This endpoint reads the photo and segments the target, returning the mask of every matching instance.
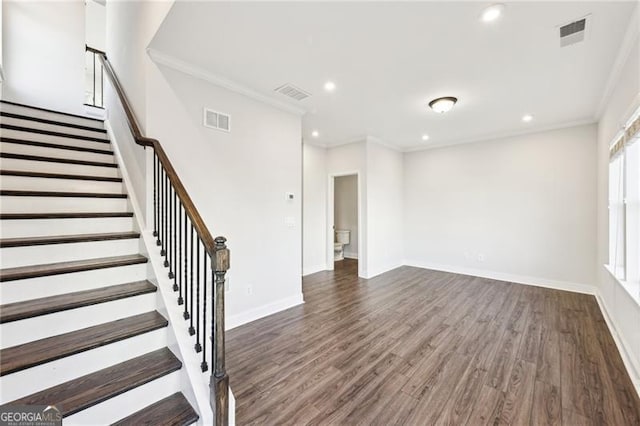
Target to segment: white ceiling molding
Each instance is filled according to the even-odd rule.
[[[240,94],[269,105],[286,112],[301,116],[307,111],[263,94],[252,89],[227,79],[214,74],[204,69],[161,52],[154,49],[148,48],[147,52],[150,58],[155,62],[191,76]]]
[[[374,143],[397,152],[404,152],[404,149],[401,148],[388,143],[381,139],[376,137],[371,136],[367,136],[366,139],[367,142]]]
[[[640,3],[634,10],[628,26],[626,30],[625,35],[617,54],[616,59],[609,74],[603,95],[599,103],[594,116],[596,120],[600,119],[613,92],[615,86],[621,74],[624,67],[632,52],[633,47],[640,34]]]
[[[482,142],[486,142],[520,136],[524,136],[539,133],[567,128],[598,123],[595,118],[586,118],[586,119],[562,123],[550,126],[527,129],[526,130],[498,133],[491,135],[485,135],[481,137],[458,141],[438,144],[439,143],[427,143],[413,147],[404,149],[403,152],[415,152],[438,148],[444,148],[452,146]]]

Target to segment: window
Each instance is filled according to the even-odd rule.
[[[623,132],[616,137],[610,149],[609,182],[609,267],[612,273],[624,284],[629,286],[636,296],[640,298],[640,170],[640,107],[627,123]]]

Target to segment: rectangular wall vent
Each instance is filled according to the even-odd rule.
[[[204,126],[206,127],[215,129],[227,132],[230,132],[230,127],[231,119],[230,115],[216,111],[204,107]]]
[[[294,99],[300,101],[312,95],[311,94],[289,83],[287,83],[273,90],[279,93]]]
[[[586,17],[567,24],[559,27],[560,37],[560,46],[563,47],[571,45],[585,41],[586,32],[587,28],[588,17]]]

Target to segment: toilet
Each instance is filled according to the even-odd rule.
[[[335,230],[334,256],[334,261],[340,261],[344,259],[344,245],[350,244],[350,230]]]

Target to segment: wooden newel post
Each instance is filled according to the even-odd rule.
[[[213,366],[210,387],[211,404],[217,426],[227,426],[229,413],[229,388],[225,365],[225,303],[224,299],[225,287],[225,275],[230,266],[230,253],[226,245],[226,238],[218,236],[215,240],[215,258],[213,264],[213,270],[215,287],[214,292],[214,306],[212,330],[213,331],[214,341],[212,355],[212,362]]]

